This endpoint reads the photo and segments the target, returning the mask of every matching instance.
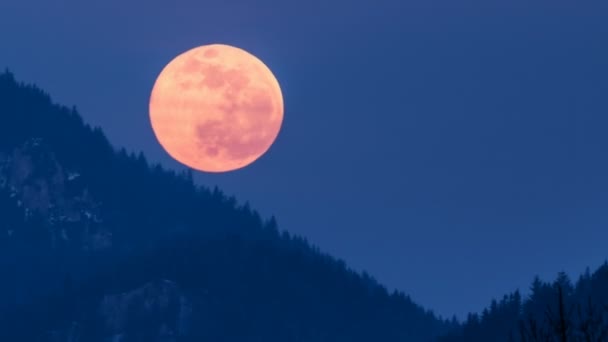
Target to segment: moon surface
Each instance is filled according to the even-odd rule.
[[[252,163],[263,155],[275,141],[282,125],[284,108],[282,93],[278,82],[268,67],[260,60],[251,54],[241,49],[226,45],[215,44],[198,47],[185,52],[175,58],[162,70],[155,83],[151,94],[149,108],[152,128],[160,144],[176,160],[192,168],[207,172],[225,172],[242,168]]]

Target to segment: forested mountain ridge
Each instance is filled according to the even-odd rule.
[[[113,148],[100,130],[86,125],[76,110],[53,104],[49,96],[35,86],[19,84],[11,73],[0,74],[0,267],[3,281],[0,285],[0,341],[23,341],[91,342],[100,341],[303,341],[429,341],[453,328],[400,292],[390,293],[370,277],[350,270],[344,263],[318,251],[303,239],[280,232],[274,219],[265,220],[247,204],[243,205],[219,191],[194,185],[189,172],[179,174],[148,163],[142,154],[135,155]]]
[[[83,342],[272,341],[413,341],[467,342],[536,341],[608,341],[608,265],[586,272],[574,284],[563,272],[552,284],[535,279],[527,296],[515,291],[492,303],[480,314],[471,314],[463,324],[441,320],[400,292],[390,293],[370,276],[352,271],[343,262],[323,253],[302,238],[280,231],[274,218],[264,219],[248,205],[244,205],[218,190],[194,185],[190,172],[176,173],[148,163],[144,156],[113,149],[101,130],[86,125],[76,110],[54,104],[48,95],[35,86],[19,84],[10,72],[0,74],[0,280],[0,341]],[[560,307],[564,308],[563,325],[560,321]]]

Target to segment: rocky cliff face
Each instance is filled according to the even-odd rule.
[[[177,336],[182,336],[187,333],[190,316],[192,312],[192,306],[188,299],[182,295],[180,290],[176,284],[168,280],[161,280],[154,282],[148,283],[136,289],[124,293],[107,295],[102,299],[98,310],[105,330],[111,339],[119,340],[135,331],[140,331],[139,326],[152,328],[152,334],[160,340],[169,342],[174,341]]]
[[[107,249],[112,247],[112,233],[105,225],[100,213],[101,205],[89,191],[77,171],[65,169],[57,160],[41,139],[31,139],[9,153],[0,153],[0,190],[4,190],[15,204],[22,212],[24,221],[37,219],[41,220],[48,236],[49,242],[53,248],[68,246],[85,251],[95,251]],[[6,233],[9,238],[21,233],[12,227],[6,227]]]
[[[113,234],[103,218],[102,205],[88,189],[85,178],[76,170],[67,169],[58,160],[43,139],[30,139],[20,146],[8,152],[0,152],[0,196],[3,196],[4,205],[9,205],[16,214],[12,223],[4,216],[0,220],[0,232],[8,246],[18,246],[21,235],[32,234],[26,229],[36,229],[36,236],[42,236],[47,247],[58,252],[72,251],[72,257],[79,257],[88,254],[111,249],[113,245]],[[84,320],[92,318],[95,322],[95,338],[102,336],[104,341],[120,342],[137,341],[160,342],[173,342],[187,333],[193,304],[184,296],[176,283],[168,280],[160,280],[143,284],[139,287],[122,292],[102,295],[96,303],[86,305],[79,316],[67,325],[48,331],[42,340],[56,342],[86,342],[92,325]]]
[[[116,342],[142,341],[151,342],[176,342],[188,333],[192,311],[192,303],[182,293],[177,284],[167,279],[147,283],[142,286],[126,292],[105,295],[86,312],[84,316],[93,317],[98,323],[94,333],[97,340]],[[82,321],[73,321],[67,327],[49,332],[48,340],[55,342],[87,342],[91,332],[90,324],[87,328]]]

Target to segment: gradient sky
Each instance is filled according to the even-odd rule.
[[[563,269],[575,275],[587,266],[595,267],[608,258],[608,1],[522,0],[500,1],[476,0],[321,0],[159,1],[3,0],[0,4],[0,68],[9,67],[20,80],[37,83],[63,104],[76,106],[90,124],[101,126],[115,146],[144,151],[150,159],[180,169],[157,144],[148,121],[148,99],[154,80],[164,65],[179,53],[201,44],[222,43],[240,46],[263,59],[282,84],[286,107],[284,127],[270,152],[247,169],[223,175],[196,175],[199,183],[219,187],[258,208],[264,216],[275,214],[282,228],[301,235],[358,269],[365,269],[390,288],[399,288],[423,305],[445,316],[481,310],[493,298],[520,287],[525,291],[536,273],[547,280]]]

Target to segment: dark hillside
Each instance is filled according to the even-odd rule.
[[[320,252],[301,238],[280,232],[274,219],[265,220],[247,204],[243,205],[219,191],[194,185],[189,172],[179,174],[148,163],[143,155],[133,155],[113,148],[100,130],[86,125],[76,111],[53,103],[48,95],[34,86],[19,84],[9,72],[0,75],[0,275],[0,341],[122,341],[282,341],[428,341],[447,332],[450,326],[399,293],[390,294],[370,277],[353,272],[342,262]]]

